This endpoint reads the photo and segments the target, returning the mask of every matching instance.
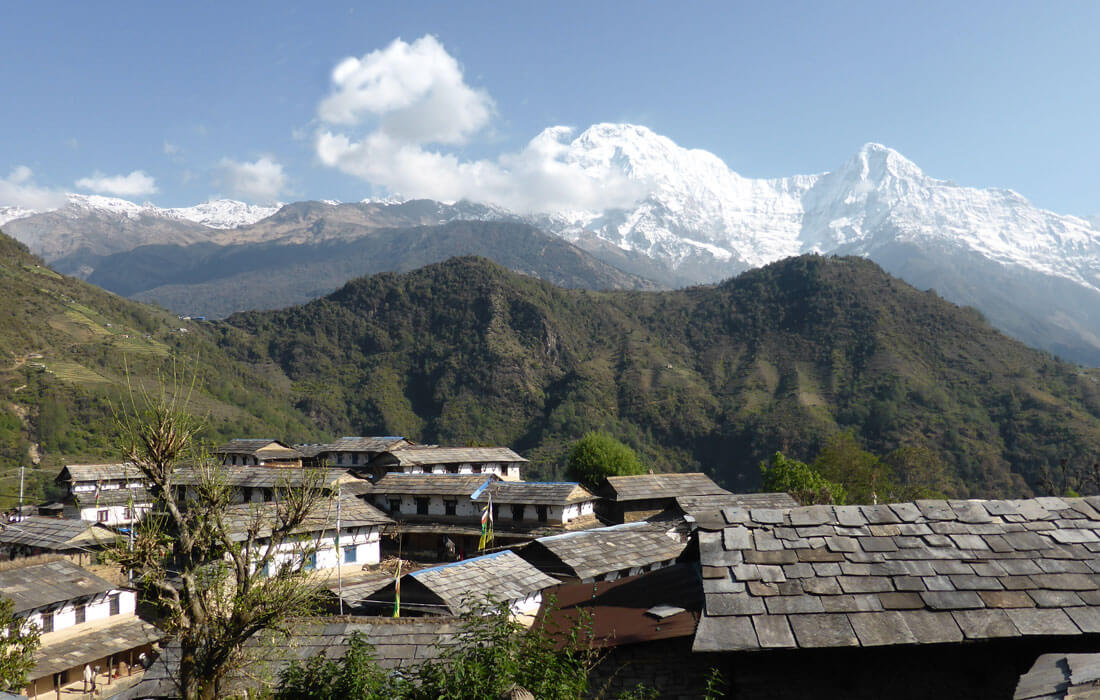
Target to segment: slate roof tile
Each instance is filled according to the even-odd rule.
[[[700,556],[709,576],[704,584],[707,601],[695,648],[720,649],[797,646],[804,647],[931,643],[1031,634],[1061,635],[1100,631],[1100,524],[1100,499],[1052,499],[1001,501],[928,500],[878,506],[815,506],[784,509],[726,509],[723,534],[700,532]],[[740,555],[744,563],[728,564]]]

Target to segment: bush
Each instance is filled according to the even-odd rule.
[[[589,432],[574,444],[567,459],[567,469],[569,476],[590,489],[598,488],[606,477],[642,474],[644,470],[634,451],[611,435],[604,432]]]

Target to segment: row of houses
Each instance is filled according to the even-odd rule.
[[[301,621],[302,648],[294,640],[280,648],[256,650],[274,670],[320,645],[336,657],[349,630],[364,629],[388,668],[417,665],[417,654],[396,646],[415,630],[418,646],[437,648],[431,642],[454,639],[458,615],[475,614],[491,599],[507,602],[519,618],[560,627],[585,617],[588,642],[605,650],[603,660],[594,672],[591,685],[611,695],[644,682],[663,698],[700,698],[715,670],[723,676],[729,696],[741,698],[861,698],[1092,697],[1100,673],[1100,498],[1045,498],[1018,500],[923,501],[873,506],[788,506],[777,496],[770,505],[735,505],[674,515],[666,511],[645,521],[546,536],[499,552],[410,572],[401,577],[401,620],[392,620],[394,581],[383,582],[348,609],[355,616]],[[130,697],[173,697],[169,689],[148,686]],[[164,683],[171,669],[155,670],[149,682]],[[327,645],[317,641],[322,628],[332,631]]]

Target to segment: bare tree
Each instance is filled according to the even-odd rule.
[[[190,391],[179,391],[179,384],[155,397],[131,390],[128,409],[118,419],[127,457],[149,482],[154,505],[149,514],[134,528],[132,538],[119,540],[109,554],[131,576],[146,600],[159,610],[166,631],[175,636],[180,646],[180,665],[177,680],[180,696],[188,700],[219,698],[228,673],[244,665],[244,643],[262,629],[285,631],[287,622],[312,610],[317,591],[303,567],[315,546],[295,533],[321,499],[320,470],[305,470],[300,486],[277,488],[275,503],[255,508],[245,521],[226,522],[225,509],[233,500],[233,490],[219,474],[219,467],[198,444],[199,421],[186,410]],[[185,488],[176,481],[180,466],[186,464],[196,475]]]

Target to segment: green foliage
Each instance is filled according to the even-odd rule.
[[[280,675],[278,697],[290,700],[333,700],[340,698],[372,699],[401,698],[407,691],[407,682],[399,676],[383,672],[374,661],[374,648],[361,633],[356,632],[348,640],[344,655],[338,660],[328,659],[324,651],[301,662],[296,662],[284,668]]]
[[[803,505],[820,504],[845,504],[847,496],[844,486],[830,481],[805,463],[787,458],[780,452],[776,452],[769,462],[762,462],[760,466],[764,490],[771,492],[785,492],[790,494]]]
[[[862,449],[851,431],[843,431],[835,434],[828,440],[814,461],[813,468],[816,472],[844,487],[850,502],[866,504],[891,502],[895,488],[889,467],[873,454]]]
[[[594,431],[586,434],[572,446],[567,461],[567,472],[570,477],[591,489],[598,488],[606,477],[642,474],[644,470],[634,451],[608,433]]]
[[[11,599],[0,597],[0,691],[19,693],[26,683],[26,676],[35,666],[33,659],[34,654],[40,645],[40,631],[36,625],[27,625],[25,619],[14,616],[14,604]]]
[[[469,698],[496,698],[515,686],[523,687],[541,700],[580,700],[588,688],[588,673],[597,660],[597,653],[581,641],[585,630],[584,620],[571,630],[559,630],[540,625],[527,630],[512,619],[508,604],[499,604],[490,614],[468,617],[456,644],[442,644],[440,656],[400,675],[380,671],[372,659],[370,646],[360,638],[352,637],[345,657],[331,661],[322,655],[292,664],[281,673],[277,697],[284,700],[334,700],[353,697],[365,700],[465,700]]]

